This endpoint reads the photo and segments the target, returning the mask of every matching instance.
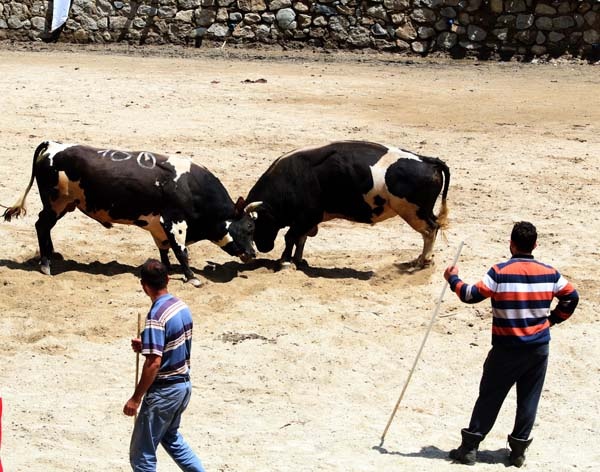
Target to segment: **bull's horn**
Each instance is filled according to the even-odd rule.
[[[263,205],[263,202],[261,201],[257,202],[253,202],[249,204],[244,208],[244,212],[248,214],[255,212]]]

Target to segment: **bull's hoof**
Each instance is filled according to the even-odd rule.
[[[434,259],[432,258],[433,259],[424,260],[420,261],[420,268],[424,269],[427,268],[431,267],[435,265]]]
[[[427,260],[429,261],[424,261],[422,257],[419,257],[409,262],[395,263],[396,266],[402,273],[411,274],[415,273],[421,270],[425,269],[434,265],[433,259]]]
[[[307,261],[305,259],[302,259],[298,260],[294,260],[293,262],[296,268],[300,269],[304,269],[308,267],[309,266]]]
[[[186,280],[186,283],[188,283],[192,285],[197,288],[201,287],[202,285],[201,281],[198,279],[194,277]]]
[[[288,261],[280,261],[280,270],[295,270],[296,267],[295,266],[292,262]]]
[[[432,258],[426,259],[421,256],[419,256],[414,260],[409,263],[415,270],[426,269],[424,268],[432,267],[434,264],[434,259]]]
[[[40,271],[45,275],[46,275],[50,276],[51,274],[50,266],[48,265],[41,265],[40,267]]]

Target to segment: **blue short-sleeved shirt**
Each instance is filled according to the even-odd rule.
[[[170,294],[165,294],[155,300],[145,321],[145,327],[141,335],[142,349],[141,354],[146,355],[151,354],[161,356],[162,360],[157,376],[157,380],[175,379],[189,375],[192,334],[193,322],[189,307],[181,300]]]

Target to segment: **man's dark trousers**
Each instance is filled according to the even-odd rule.
[[[520,439],[528,439],[533,427],[547,369],[549,350],[549,344],[531,346],[493,346],[488,355],[484,364],[482,379],[480,383],[479,396],[474,407],[468,431],[481,434],[485,437],[492,428],[499,412],[503,402],[512,386],[516,383],[517,403],[517,408],[514,428],[511,436]]]

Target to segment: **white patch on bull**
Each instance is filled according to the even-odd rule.
[[[390,153],[392,153],[396,155],[396,160],[403,158],[408,159],[418,160],[421,161],[420,157],[412,152],[403,150],[397,147],[388,145],[385,145],[388,149]]]
[[[175,168],[176,176],[174,179],[175,183],[184,173],[190,172],[192,162],[190,158],[170,156],[166,162]]]
[[[392,150],[380,158],[373,166],[370,166],[373,183],[373,187],[364,196],[365,202],[373,209],[382,206],[375,203],[376,196],[385,199],[381,213],[377,215],[373,214],[372,219],[373,223],[387,219],[397,214],[390,206],[390,194],[385,181],[385,177],[388,167],[398,160],[398,155]]]
[[[371,167],[371,171],[373,180],[373,187],[364,196],[365,202],[374,209],[382,206],[375,203],[375,199],[378,197],[385,200],[381,213],[372,216],[372,224],[377,223],[392,217],[398,215],[407,221],[410,226],[420,232],[423,232],[423,221],[416,214],[418,207],[414,204],[409,202],[404,198],[400,198],[392,194],[387,187],[385,180],[385,176],[389,167],[400,159],[406,159],[421,160],[418,156],[409,152],[387,145],[389,152],[384,155]]]
[[[60,152],[68,148],[75,146],[74,144],[69,144],[56,142],[52,141],[48,141],[48,146],[43,156],[49,160],[51,166],[53,166],[53,160],[55,155]]]
[[[181,251],[184,251],[186,247],[186,235],[188,226],[185,220],[180,222],[174,223],[172,225],[171,231],[170,231],[174,238],[178,246],[180,247]]]
[[[220,247],[223,247],[232,242],[233,242],[233,239],[228,230],[230,225],[231,225],[231,221],[226,221],[226,233],[220,240],[216,241],[211,241]]]

